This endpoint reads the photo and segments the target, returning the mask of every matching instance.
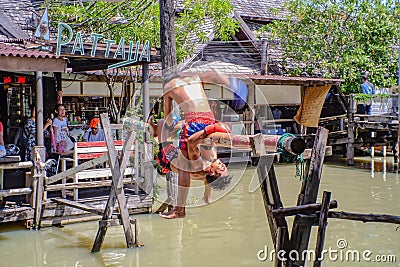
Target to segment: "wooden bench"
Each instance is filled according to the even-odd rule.
[[[74,200],[78,200],[78,187],[95,187],[110,186],[111,169],[108,167],[101,167],[103,168],[89,169],[77,173],[70,177],[63,177],[62,184],[66,185],[65,188],[73,188],[73,195]],[[73,167],[77,166],[84,160],[91,160],[106,155],[107,151],[106,141],[101,141],[99,142],[76,142],[74,145],[73,158],[63,158],[63,171],[65,171],[66,161],[73,161]],[[131,149],[131,154],[134,158],[134,163],[130,162],[124,173],[124,176],[138,176],[138,145],[136,141]],[[114,143],[116,151],[122,151],[123,147],[123,140],[115,140]],[[68,178],[73,179],[73,182],[76,186],[67,183]],[[65,197],[67,193],[66,189],[62,189],[62,196]],[[55,188],[60,188],[60,186],[55,186]]]

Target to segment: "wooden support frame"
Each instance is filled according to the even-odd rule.
[[[262,135],[256,135],[250,139],[252,146],[253,150],[253,154],[260,156],[259,163],[257,167],[257,171],[261,188],[262,193],[266,212],[274,245],[277,246],[278,232],[278,228],[283,228],[287,229],[287,223],[285,217],[276,217],[271,213],[275,209],[282,208],[283,206],[280,196],[274,168],[272,164],[275,154],[266,154],[266,152]],[[283,237],[278,237],[283,239],[283,241],[279,243],[288,244],[289,239],[287,231],[285,231]]]
[[[127,208],[125,195],[123,189],[123,175],[129,161],[130,149],[135,139],[135,132],[130,133],[124,145],[121,161],[118,159],[113,141],[110,123],[107,112],[100,115],[104,129],[108,151],[109,163],[112,173],[112,185],[110,194],[102,219],[99,223],[99,228],[91,252],[99,252],[104,240],[109,224],[103,222],[111,220],[114,209],[115,202],[118,201],[120,213],[120,219],[123,226],[127,245],[128,248],[132,247],[138,243],[134,241],[134,238],[130,222],[129,214]]]

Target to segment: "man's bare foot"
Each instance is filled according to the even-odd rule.
[[[160,216],[167,219],[182,218],[186,217],[185,216],[185,211],[183,207],[183,210],[178,208],[175,208],[170,211],[165,213],[160,213]]]
[[[212,201],[211,197],[209,197],[203,196],[203,199],[206,204],[210,204]]]

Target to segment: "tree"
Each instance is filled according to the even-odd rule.
[[[283,19],[266,26],[263,30],[269,32],[272,38],[280,39],[283,52],[283,63],[288,73],[296,75],[303,74],[312,76],[319,75],[324,77],[339,78],[346,80],[341,87],[345,93],[360,92],[361,75],[367,73],[376,87],[387,87],[396,85],[397,75],[397,62],[398,56],[397,49],[399,37],[399,11],[394,0],[383,1],[379,0],[289,0],[285,7],[289,14]]]
[[[159,35],[160,21],[159,4],[158,0],[123,0],[120,2],[108,2],[96,0],[90,1],[74,1],[69,3],[62,0],[46,0],[45,4],[49,9],[49,13],[51,21],[51,26],[55,29],[58,22],[63,22],[67,23],[73,27],[74,31],[81,31],[86,34],[85,38],[90,38],[90,33],[94,32],[103,34],[105,38],[118,40],[123,37],[128,40],[149,40],[152,46],[160,47],[160,39]],[[212,25],[212,29],[216,38],[223,40],[229,40],[239,28],[239,23],[232,17],[233,7],[228,0],[183,0],[181,8],[175,18],[177,46],[177,57],[179,62],[188,57],[194,50],[196,44],[194,40],[202,42],[207,39],[207,33],[203,31],[204,25]],[[127,24],[109,24],[110,19],[119,14],[127,20]]]

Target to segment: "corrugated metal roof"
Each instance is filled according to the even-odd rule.
[[[1,43],[0,41],[0,56],[10,56],[19,57],[40,58],[61,58],[53,53],[47,51],[43,51],[36,49],[30,49],[23,47],[23,45],[14,44],[6,43]]]

